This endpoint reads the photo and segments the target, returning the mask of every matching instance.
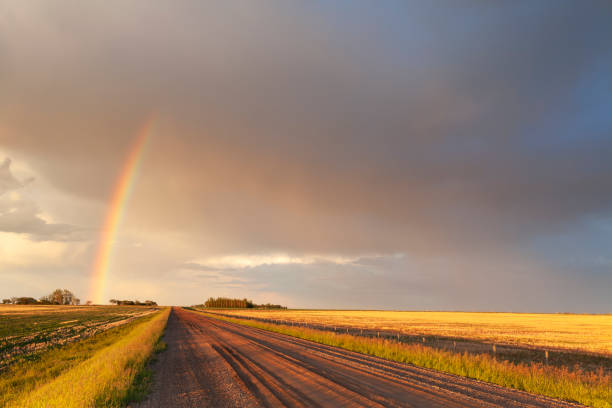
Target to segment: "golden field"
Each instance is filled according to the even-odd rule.
[[[376,311],[332,310],[271,310],[241,309],[239,310],[224,310],[219,312],[240,316],[246,316],[334,326],[350,327],[386,331],[398,331],[405,334],[459,338],[519,346],[524,346],[582,351],[612,355],[612,315],[548,314],[453,312]]]

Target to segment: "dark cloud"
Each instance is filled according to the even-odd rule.
[[[30,6],[5,3],[0,12],[0,88],[0,145],[27,158],[28,164],[62,192],[100,204],[100,220],[131,139],[148,116],[155,113],[158,125],[143,162],[126,221],[127,227],[154,235],[169,235],[187,245],[175,265],[203,256],[233,253],[275,253],[355,256],[403,253],[417,259],[460,259],[465,280],[478,281],[489,274],[501,277],[517,273],[496,259],[527,258],[525,268],[544,277],[555,256],[552,249],[539,253],[532,248],[561,235],[594,234],[591,221],[612,216],[612,98],[611,8],[609,2],[500,2],[489,4],[469,1],[434,4],[343,2],[332,4],[300,4],[281,1],[184,3],[171,5],[134,1],[119,8],[97,3],[77,7],[70,3]],[[30,209],[23,209],[23,220],[14,215],[11,224],[40,231],[51,228]],[[379,281],[388,287],[409,287],[411,272],[401,269]],[[367,266],[352,265],[334,278],[337,283],[363,270],[363,282],[368,282]],[[290,276],[308,274],[315,266],[275,266]],[[429,290],[451,298],[450,291],[433,284]],[[584,275],[593,276],[595,270],[585,266]],[[423,260],[422,270],[436,269]]]

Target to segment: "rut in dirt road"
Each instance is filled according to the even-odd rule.
[[[274,333],[221,321],[179,308],[172,308],[165,336],[168,348],[154,365],[155,376],[152,394],[137,406],[144,407],[360,407],[578,407],[576,405],[468,379],[389,361]]]

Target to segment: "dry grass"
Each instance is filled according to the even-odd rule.
[[[410,335],[437,336],[459,338],[517,346],[525,346],[588,352],[612,355],[612,315],[537,314],[501,313],[437,312],[373,311],[305,310],[258,310],[242,309],[240,310],[223,310],[222,313],[243,316],[277,319],[296,322],[399,332]]]
[[[595,374],[538,364],[515,364],[505,361],[499,361],[485,354],[456,353],[421,345],[401,343],[385,339],[370,338],[293,326],[270,324],[249,320],[243,320],[208,314],[220,319],[244,325],[263,329],[383,358],[477,379],[503,386],[560,399],[577,402],[598,408],[612,408],[612,376],[602,374]]]
[[[8,387],[3,397],[6,407],[90,407],[99,406],[110,407],[123,406],[128,401],[142,394],[142,383],[146,381],[146,363],[151,355],[158,347],[158,341],[166,324],[169,308],[153,316],[146,317],[125,327],[119,327],[113,330],[85,341],[83,346],[79,342],[64,348],[56,349],[44,354],[30,366],[23,362],[21,367],[13,367],[3,376],[11,378],[0,378]]]

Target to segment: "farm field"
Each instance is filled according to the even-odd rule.
[[[492,313],[449,312],[376,311],[336,310],[273,310],[240,309],[236,310],[216,310],[212,312],[255,318],[274,319],[311,324],[396,332],[408,335],[436,336],[472,340],[523,347],[531,347],[596,353],[607,356],[612,355],[612,315],[550,314]]]
[[[125,324],[137,318],[159,310],[159,308],[136,306],[67,306],[45,305],[0,305],[0,370],[13,363],[16,359],[46,350],[50,347],[81,340],[114,327]]]
[[[69,344],[53,343],[58,346],[32,353],[17,355],[0,372],[0,406],[14,407],[31,406],[66,407],[99,406],[125,406],[128,402],[137,400],[146,393],[151,374],[146,365],[155,351],[163,349],[163,343],[159,341],[165,327],[169,312],[169,308],[150,308],[140,311],[132,307],[91,307],[87,308],[55,307],[40,309],[37,305],[17,308],[11,308],[11,312],[2,316],[4,327],[22,327],[26,337],[41,333],[30,329],[28,325],[36,325],[38,317],[40,325],[45,327],[44,333],[55,333],[62,325],[53,325],[53,321],[61,317],[67,320],[67,315],[79,319],[80,325],[97,328],[85,337],[71,338]],[[63,338],[55,335],[54,340]]]

